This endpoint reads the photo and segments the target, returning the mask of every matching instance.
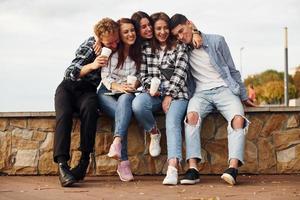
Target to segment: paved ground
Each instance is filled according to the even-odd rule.
[[[120,181],[117,176],[87,177],[84,183],[78,183],[75,187],[69,188],[64,188],[60,187],[57,176],[0,176],[0,200],[53,200],[70,200],[85,199],[83,200],[95,199],[99,200],[104,199],[132,199],[136,200],[141,199],[178,199],[201,200],[219,200],[228,199],[233,200],[237,199],[274,200],[300,200],[300,174],[298,175],[259,175],[255,176],[243,175],[239,177],[239,185],[234,186],[230,186],[222,182],[218,176],[201,176],[201,183],[191,186],[185,186],[181,185],[173,186],[165,186],[161,184],[164,176],[136,176],[134,182],[125,183]]]

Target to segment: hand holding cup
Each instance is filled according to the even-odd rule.
[[[157,92],[161,82],[159,78],[155,77],[154,76],[151,80],[150,90],[150,94],[151,96],[155,96]]]
[[[101,52],[100,57],[102,56],[109,57],[112,52],[112,50],[106,47],[102,47],[102,48]]]

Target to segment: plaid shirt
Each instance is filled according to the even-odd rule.
[[[100,73],[100,69],[95,70],[83,77],[79,77],[81,69],[83,68],[83,66],[91,63],[95,60],[96,56],[96,55],[93,49],[93,46],[95,42],[95,38],[94,37],[90,37],[80,45],[75,54],[75,57],[72,61],[70,66],[66,69],[64,78],[66,79],[70,79],[73,81],[86,81],[97,87],[99,84],[101,80]]]
[[[111,90],[111,85],[113,82],[121,84],[127,82],[127,76],[130,75],[136,75],[137,71],[135,62],[128,56],[127,57],[124,63],[122,67],[122,65],[118,68],[116,68],[118,61],[118,51],[111,56],[111,57],[108,63],[108,66],[106,67],[102,67],[101,70],[101,75],[102,79],[101,83],[103,83],[105,87],[109,90]]]
[[[159,58],[160,54],[158,50],[154,53],[151,52],[151,47],[147,46],[143,51],[143,57],[142,61],[141,68],[140,80],[144,88],[148,89],[150,88],[151,80],[154,76],[161,80],[160,91],[163,95],[167,95],[172,96],[173,99],[189,99],[188,94],[187,84],[186,83],[188,67],[188,58],[186,45],[182,44],[178,44],[174,49],[165,51],[161,60]],[[169,80],[163,73],[164,70],[169,70],[167,71],[172,72],[171,77]]]

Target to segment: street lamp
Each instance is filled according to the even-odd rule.
[[[242,73],[242,52],[244,49],[244,47],[241,47],[240,50],[240,71],[241,77],[243,80]]]
[[[285,106],[289,106],[289,101],[288,86],[289,88],[288,83],[288,27],[286,27],[284,28],[285,36],[285,41],[284,45],[285,49],[285,62],[284,79],[284,104]]]

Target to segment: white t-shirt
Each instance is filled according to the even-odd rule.
[[[202,47],[199,49],[194,49],[191,53],[189,59],[189,60],[191,67],[191,72],[195,80],[196,84],[196,91],[200,91],[207,90],[218,87],[223,86],[227,86],[223,79],[222,79],[220,74],[216,71],[215,67],[211,64],[209,55]]]

